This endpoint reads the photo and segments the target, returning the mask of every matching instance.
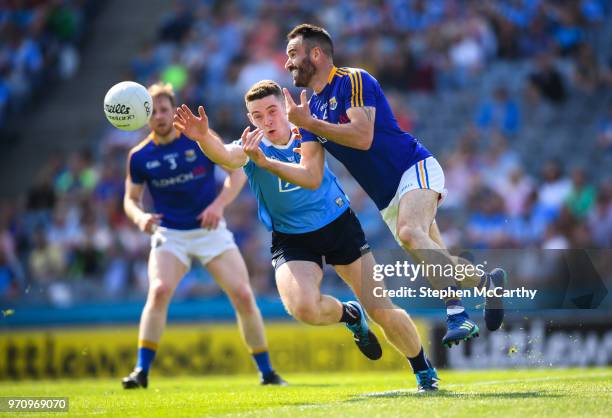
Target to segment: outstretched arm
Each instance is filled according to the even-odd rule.
[[[302,143],[300,148],[293,149],[302,156],[299,164],[283,162],[266,157],[260,148],[259,145],[263,137],[263,133],[254,135],[243,135],[243,150],[256,165],[271,172],[286,181],[304,188],[314,190],[318,188],[321,184],[324,172],[324,148],[317,142],[310,142]]]
[[[201,149],[207,156],[210,160],[220,165],[233,169],[241,167],[245,165],[247,161],[247,157],[240,146],[232,144],[224,144],[218,136],[209,127],[208,118],[202,106],[198,108],[199,117],[193,114],[191,110],[184,103],[181,107],[177,108],[174,117],[174,127],[191,139],[198,143]]]
[[[316,135],[345,146],[361,150],[368,150],[371,146],[373,139],[376,110],[373,106],[352,107],[347,110],[347,116],[351,122],[344,124],[334,124],[314,118],[311,114],[307,103],[305,89],[301,92],[299,105],[295,103],[289,91],[285,88],[283,90],[285,97],[285,101],[289,119],[293,124],[309,131]]]

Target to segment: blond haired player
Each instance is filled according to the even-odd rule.
[[[222,190],[217,194],[214,176],[215,164],[205,156],[196,144],[173,128],[175,96],[169,84],[154,84],[149,89],[153,102],[153,111],[149,124],[152,131],[147,138],[131,150],[128,156],[124,208],[127,215],[142,231],[151,235],[151,248],[148,267],[149,289],[140,322],[137,365],[133,372],[122,380],[123,388],[147,387],[149,371],[166,324],[167,310],[174,291],[182,278],[189,269],[192,258],[197,258],[208,270],[228,296],[236,312],[240,331],[260,371],[262,384],[286,384],[271,367],[268,354],[263,322],[251,288],[245,263],[223,218],[224,208],[237,197],[245,182],[245,177],[241,170],[229,171]],[[141,202],[146,184],[151,194],[155,212],[145,212]]]

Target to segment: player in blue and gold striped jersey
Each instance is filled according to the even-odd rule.
[[[127,215],[143,232],[151,235],[151,248],[148,267],[149,289],[140,321],[138,344],[137,364],[133,372],[121,381],[125,389],[144,388],[148,387],[148,375],[166,324],[167,311],[174,291],[190,267],[192,258],[197,258],[209,271],[229,297],[236,312],[241,333],[261,374],[262,384],[286,384],[272,368],[268,353],[263,321],[250,285],[245,263],[223,218],[224,207],[235,199],[245,183],[244,175],[239,171],[229,172],[221,192],[217,193],[214,177],[215,164],[189,139],[175,130],[172,123],[175,100],[173,89],[169,84],[158,83],[148,88],[153,100],[153,112],[149,122],[151,133],[145,140],[131,150],[128,156],[124,208]],[[156,214],[147,212],[141,203],[145,188],[149,189]]]
[[[434,219],[438,205],[444,194],[444,174],[438,162],[418,140],[400,129],[387,100],[377,80],[364,70],[355,68],[337,68],[333,62],[333,43],[327,31],[314,25],[303,24],[294,28],[288,35],[286,70],[291,72],[295,86],[312,88],[315,92],[307,104],[305,89],[301,94],[300,104],[296,104],[287,90],[285,90],[289,120],[300,128],[304,143],[319,142],[345,166],[375,203],[399,244],[415,258],[434,265],[454,265],[468,262],[452,257],[445,249]],[[446,299],[448,331],[442,341],[447,345],[478,336],[478,327],[468,316],[458,298]],[[505,281],[505,272],[499,268],[490,274],[476,274],[460,282],[442,277],[429,277],[431,284],[438,289],[455,289],[460,284],[464,287],[481,287]],[[499,329],[503,319],[503,311],[498,300],[489,299],[486,306],[485,317],[488,329]]]

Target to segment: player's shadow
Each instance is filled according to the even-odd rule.
[[[463,398],[475,399],[479,398],[484,399],[490,398],[503,399],[516,399],[539,398],[553,398],[560,397],[560,395],[551,393],[541,392],[502,392],[480,393],[471,393],[455,392],[447,390],[440,390],[436,392],[422,393],[403,391],[398,390],[380,393],[364,394],[358,395],[346,400],[345,402],[358,402],[370,399],[381,398],[398,398],[421,397],[425,396],[428,397],[454,398],[458,399]]]

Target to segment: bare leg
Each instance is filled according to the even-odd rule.
[[[382,328],[386,338],[399,352],[408,357],[415,357],[419,352],[422,345],[416,327],[408,314],[402,309],[396,306],[387,298],[375,298],[373,292],[374,287],[382,285],[372,279],[375,262],[372,253],[367,253],[359,259],[348,265],[338,265],[334,266],[338,274],[351,287],[371,318]]]
[[[152,250],[149,257],[148,271],[149,277],[149,289],[146,303],[141,316],[139,331],[139,345],[149,346],[154,349],[159,342],[166,324],[167,316],[167,310],[172,296],[178,284],[186,272],[187,268],[176,256],[169,252]]]
[[[252,352],[267,351],[267,344],[262,316],[256,304],[255,299],[249,281],[247,269],[243,259],[240,253],[237,249],[231,249],[224,252],[209,262],[206,266],[217,282],[228,296],[236,312],[238,325],[242,336],[246,344]]]
[[[342,315],[342,305],[340,301],[328,295],[322,295],[319,288],[323,275],[321,268],[316,263],[308,261],[290,261],[280,266],[276,271],[276,279],[278,290],[284,305],[289,313],[298,320],[311,325],[326,325],[340,322]]]

